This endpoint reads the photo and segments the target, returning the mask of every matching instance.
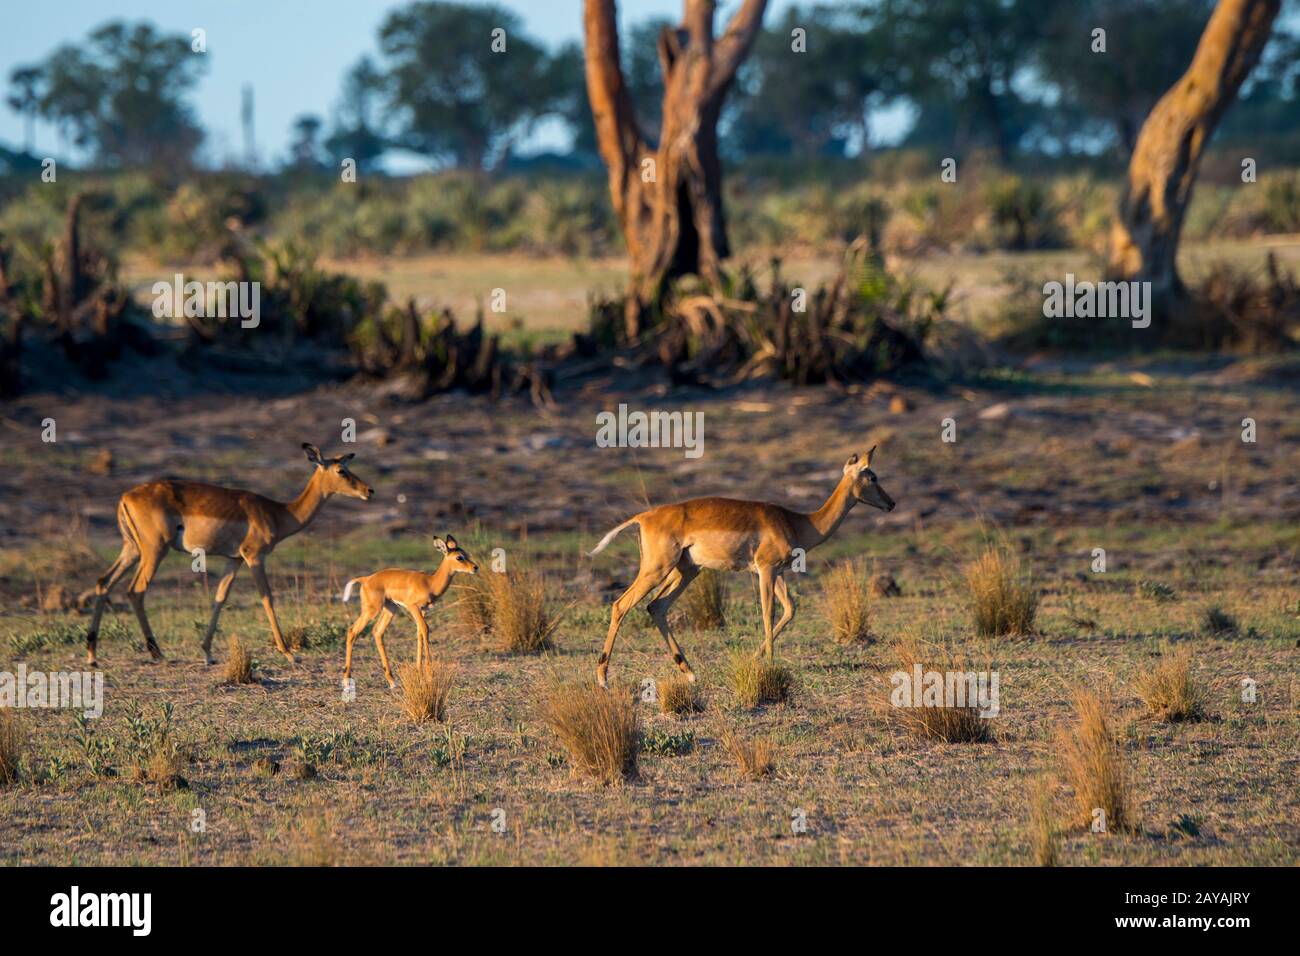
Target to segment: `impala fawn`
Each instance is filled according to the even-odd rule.
[[[775,504],[713,497],[660,506],[636,515],[611,530],[588,555],[600,553],[625,527],[640,526],[640,569],[633,583],[613,604],[608,635],[596,669],[597,681],[603,688],[615,639],[624,616],[655,588],[659,589],[648,608],[673,661],[690,682],[696,679],[669,627],[668,611],[703,568],[731,571],[749,571],[758,575],[764,637],[759,653],[771,659],[775,640],[794,617],[794,609],[783,574],[792,562],[796,550],[808,551],[830,538],[858,501],[889,512],[896,504],[880,486],[870,466],[875,446],[861,460],[856,453],[844,463],[842,477],[822,507],[808,515]],[[782,606],[782,616],[772,625],[773,596]]]
[[[375,491],[349,472],[347,465],[354,454],[326,459],[312,443],[301,445],[315,469],[304,490],[293,501],[282,503],[252,492],[191,481],[165,479],[138,485],[121,496],[116,514],[124,543],[119,556],[96,584],[96,603],[87,636],[88,664],[95,667],[98,630],[109,593],[126,572],[139,563],[127,593],[152,658],[156,661],[164,659],[145,614],[144,597],[168,549],[228,558],[228,564],[216,590],[210,622],[202,642],[206,663],[212,664],[211,645],[220,614],[240,565],[247,564],[255,580],[277,649],[292,663],[296,660],[285,643],[277,618],[264,566],[265,559],[279,542],[307,527],[327,498],[337,494],[369,501]]]
[[[421,665],[430,652],[428,626],[423,616],[422,609],[432,606],[448,589],[453,573],[478,574],[478,566],[457,543],[454,537],[449,536],[445,539],[434,538],[435,548],[445,556],[436,571],[431,574],[412,570],[388,569],[347,581],[342,599],[345,603],[349,601],[354,584],[360,584],[361,612],[347,633],[344,682],[350,678],[353,646],[356,639],[369,623],[379,617],[372,631],[389,688],[396,688],[383,641],[384,633],[391,622],[397,607],[404,609],[415,621],[418,633],[416,663]]]

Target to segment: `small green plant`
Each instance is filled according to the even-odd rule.
[[[83,645],[86,639],[86,624],[79,619],[58,621],[26,633],[9,635],[8,641],[14,655],[23,655],[41,650]],[[107,617],[100,627],[100,642],[119,640],[130,643],[133,639],[131,630],[121,621]]]
[[[109,776],[113,774],[112,762],[116,753],[117,745],[113,737],[99,737],[89,719],[80,711],[74,711],[72,715],[74,726],[71,736],[75,748],[80,757],[83,766],[92,776],[99,777]]]
[[[431,762],[437,767],[453,766],[460,768],[463,764],[465,754],[468,748],[469,740],[468,736],[455,731],[449,726],[443,726],[441,739],[435,744],[430,752]]]
[[[1161,603],[1168,603],[1177,600],[1177,593],[1172,587],[1162,582],[1149,579],[1143,579],[1138,584],[1138,592],[1140,596]]]
[[[655,729],[643,732],[641,739],[641,747],[645,752],[662,756],[678,756],[688,753],[695,747],[695,735],[694,731],[673,732],[661,729]]]

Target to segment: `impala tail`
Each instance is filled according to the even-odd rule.
[[[343,603],[347,603],[350,599],[354,584],[361,580],[361,578],[354,578],[347,581],[341,599]]]
[[[622,531],[631,525],[639,523],[639,515],[629,519],[616,527],[606,534],[593,550],[587,553],[587,557],[593,557],[605,549],[616,536]]]

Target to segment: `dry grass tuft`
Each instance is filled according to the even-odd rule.
[[[1185,645],[1176,649],[1166,648],[1159,662],[1150,670],[1140,673],[1135,681],[1138,694],[1142,699],[1150,716],[1161,721],[1170,722],[1202,720],[1205,715],[1203,697],[1191,676],[1190,667],[1192,649]]]
[[[536,654],[552,649],[554,632],[559,623],[559,615],[552,614],[547,601],[546,579],[540,572],[526,569],[517,571],[481,573],[462,589],[458,607],[461,623],[471,633],[477,634],[490,646],[501,653],[522,654]]]
[[[403,711],[413,722],[422,723],[431,720],[445,723],[447,705],[454,672],[452,667],[440,661],[427,660],[421,666],[414,663],[399,664],[398,671],[402,689],[401,706]]]
[[[728,594],[724,575],[714,570],[705,568],[680,597],[675,606],[682,612],[686,625],[693,630],[716,630],[724,627],[727,619]]]
[[[1051,867],[1059,865],[1059,834],[1053,811],[1051,788],[1046,777],[1039,777],[1032,786],[1029,801],[1031,810],[1030,831],[1031,846],[1035,865],[1043,867]]]
[[[1136,830],[1134,797],[1123,752],[1111,727],[1108,705],[1095,692],[1080,690],[1075,694],[1074,704],[1077,720],[1072,726],[1058,730],[1056,742],[1063,764],[1066,780],[1072,785],[1077,811],[1076,824],[1090,827],[1097,818],[1096,810],[1103,811],[1105,831],[1122,832]]]
[[[252,684],[256,682],[253,676],[252,656],[250,651],[244,644],[238,635],[232,634],[229,640],[229,650],[224,675],[223,684],[230,685]]]
[[[674,676],[658,684],[657,689],[662,713],[680,716],[699,712],[704,709],[696,684],[681,676]]]
[[[949,743],[981,743],[993,740],[991,720],[982,716],[975,689],[966,681],[957,677],[976,670],[969,662],[953,653],[951,649],[932,644],[921,645],[910,641],[901,641],[894,646],[899,665],[896,675],[901,674],[906,677],[906,698],[900,695],[901,681],[892,681],[887,717],[918,738],[937,740]],[[938,700],[930,700],[923,676],[935,671],[944,679]],[[921,700],[915,700],[914,674],[918,664],[922,673]],[[949,706],[949,699],[963,702]],[[950,684],[952,696],[947,693]]]
[[[964,576],[977,634],[983,638],[1032,634],[1038,601],[1037,590],[1031,575],[1016,554],[1004,546],[990,545],[980,557],[966,566]]]
[[[731,729],[726,729],[720,734],[719,741],[736,762],[743,775],[751,779],[758,780],[770,775],[774,770],[773,754],[775,748],[771,741],[763,738],[750,740],[742,738]]]
[[[824,577],[821,584],[820,599],[821,613],[830,625],[833,640],[841,645],[860,644],[870,640],[871,596],[871,581],[864,563],[860,558],[837,563]]]
[[[303,815],[297,825],[289,834],[289,865],[308,867],[332,867],[342,865],[343,852],[338,836],[339,822],[333,813],[321,812],[310,812]]]
[[[637,774],[638,720],[631,689],[623,685],[614,685],[607,690],[585,683],[556,684],[550,689],[541,706],[541,718],[555,735],[567,753],[574,771],[611,786]]]
[[[740,706],[750,710],[764,703],[786,703],[792,698],[795,687],[793,674],[786,666],[770,662],[766,659],[742,652],[733,657],[729,676],[733,691]]]
[[[17,782],[27,742],[27,734],[19,717],[8,708],[0,708],[0,786],[10,785]]]

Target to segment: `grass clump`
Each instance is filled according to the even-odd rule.
[[[513,654],[537,654],[553,649],[553,634],[559,623],[559,616],[552,613],[546,597],[547,591],[544,574],[531,570],[490,572],[476,576],[463,588],[457,606],[462,626],[499,652]]]
[[[681,611],[688,627],[695,630],[716,630],[724,627],[727,619],[728,595],[724,575],[712,569],[704,569],[680,597],[676,605]]]
[[[447,703],[451,686],[453,672],[451,667],[441,662],[429,660],[422,664],[408,663],[399,665],[398,670],[402,688],[401,705],[403,711],[413,722],[422,723],[431,720],[445,723]]]
[[[993,740],[991,719],[980,714],[979,680],[982,675],[949,649],[931,644],[921,645],[907,640],[894,645],[899,667],[891,677],[889,718],[916,737],[950,743],[983,743]],[[922,677],[920,686],[916,686],[915,674],[919,667]],[[984,675],[990,674],[991,668],[985,668]]]
[[[1077,811],[1076,822],[1082,826],[1093,826],[1099,819],[1107,832],[1129,832],[1136,829],[1134,797],[1124,755],[1112,728],[1108,705],[1094,692],[1080,689],[1073,698],[1076,720],[1070,727],[1059,729],[1056,740],[1057,750],[1061,757],[1066,779],[1072,788]]]
[[[1198,721],[1205,717],[1205,709],[1202,694],[1192,678],[1190,667],[1192,649],[1185,645],[1176,649],[1166,648],[1159,662],[1151,669],[1140,673],[1136,680],[1136,688],[1150,716],[1163,722]]]
[[[230,638],[228,656],[224,672],[223,684],[227,686],[243,685],[256,683],[253,673],[253,664],[251,652],[238,635],[232,634]]]
[[[540,717],[559,741],[568,756],[573,771],[610,786],[636,775],[639,737],[637,713],[631,689],[623,685],[616,685],[607,690],[589,683],[570,683],[553,686],[543,700]]]
[[[749,739],[744,738],[731,729],[725,729],[720,736],[720,743],[733,759],[744,777],[758,781],[774,772],[774,747],[771,741],[765,738]]]
[[[740,706],[750,710],[764,703],[786,703],[792,698],[795,684],[792,672],[783,665],[774,663],[763,657],[755,657],[741,652],[733,658],[729,675],[732,688]]]
[[[1031,813],[1030,822],[1030,840],[1034,864],[1041,867],[1051,867],[1059,865],[1059,834],[1052,806],[1051,790],[1048,780],[1044,777],[1039,777],[1031,788],[1029,801]]]
[[[657,690],[662,713],[681,716],[703,711],[703,705],[696,684],[680,676],[674,676],[658,684]]]
[[[7,708],[0,708],[0,787],[17,783],[20,773],[27,744],[27,734],[19,716]]]
[[[1212,605],[1203,609],[1200,619],[1200,629],[1203,634],[1220,637],[1235,634],[1239,628],[1237,619],[1218,605]]]
[[[830,625],[832,638],[837,644],[848,645],[865,643],[871,638],[870,629],[872,585],[864,563],[859,558],[837,563],[825,576],[821,584],[820,601],[822,615]]]
[[[1143,579],[1138,584],[1138,592],[1140,596],[1154,601],[1158,603],[1168,603],[1177,600],[1176,591],[1169,585],[1162,582],[1150,579]]]
[[[1018,556],[1003,546],[990,545],[980,557],[966,566],[964,576],[976,632],[981,637],[1019,636],[1032,633],[1038,602],[1038,593],[1031,575]]]

